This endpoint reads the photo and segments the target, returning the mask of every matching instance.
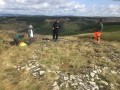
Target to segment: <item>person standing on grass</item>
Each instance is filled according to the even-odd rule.
[[[33,33],[34,35],[32,28],[33,30],[33,26],[31,25],[29,25],[28,30],[29,43],[32,44],[30,43],[34,42],[34,38]]]
[[[58,33],[59,35],[59,31],[61,27],[60,22],[58,19],[55,23],[54,21],[53,28],[53,40],[56,40],[54,41],[58,40],[58,35],[59,37]]]
[[[101,33],[103,29],[103,26],[102,19],[99,19],[98,23],[97,24],[95,29],[93,38],[95,43],[100,44],[100,39]]]

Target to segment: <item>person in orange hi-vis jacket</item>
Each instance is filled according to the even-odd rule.
[[[99,19],[94,32],[93,37],[94,41],[96,44],[100,44],[100,39],[101,33],[103,29],[103,26],[102,19]]]

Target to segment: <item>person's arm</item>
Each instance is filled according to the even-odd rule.
[[[30,33],[30,29],[28,29],[28,35],[30,35],[31,31]]]
[[[103,29],[103,23],[101,21],[100,25],[101,29],[101,33]]]
[[[53,29],[55,29],[55,23],[53,23]]]
[[[61,24],[59,22],[59,28],[61,28]]]

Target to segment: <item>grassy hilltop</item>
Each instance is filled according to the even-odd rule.
[[[95,24],[96,18],[82,17],[61,17],[62,27],[59,40],[60,41],[54,42],[50,40],[42,40],[42,38],[51,38],[52,27],[51,26],[54,20],[60,17],[41,17],[35,16],[37,17],[4,17],[0,18],[0,67],[1,65],[0,72],[0,90],[119,90],[120,86],[120,23],[119,18],[104,18],[104,24],[105,26],[101,38],[101,44],[97,45],[92,42],[92,30]],[[11,46],[8,42],[12,41],[12,37],[16,32],[25,33],[29,24],[33,24],[35,32],[36,42],[27,47],[23,47]],[[28,39],[27,35],[25,39]],[[4,39],[5,43],[2,42]]]

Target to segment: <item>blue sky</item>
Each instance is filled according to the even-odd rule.
[[[120,5],[120,0],[72,0],[74,1],[84,3],[87,5],[91,5],[95,4],[100,5],[102,4],[103,5],[115,4]]]
[[[51,16],[56,15],[60,15],[64,16],[68,15],[79,16],[119,16],[120,18],[120,0],[0,0],[0,14],[6,14],[4,13],[15,14],[21,14],[38,15],[47,15]]]

